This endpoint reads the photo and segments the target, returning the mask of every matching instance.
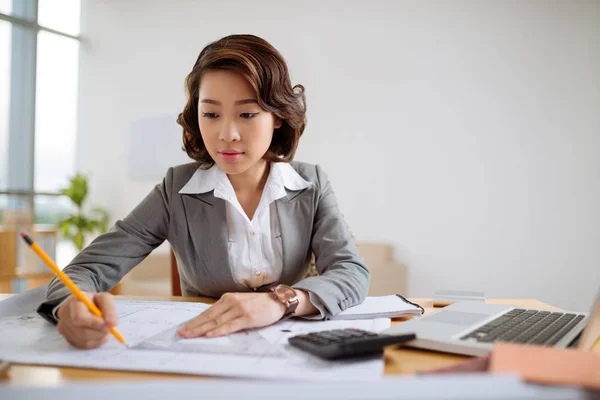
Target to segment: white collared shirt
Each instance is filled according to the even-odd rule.
[[[226,215],[228,231],[228,251],[230,264],[234,278],[241,284],[253,289],[278,281],[282,275],[283,261],[281,231],[275,201],[286,196],[286,189],[297,191],[307,188],[311,184],[306,181],[287,163],[273,163],[258,206],[251,221],[244,211],[226,174],[215,165],[207,170],[198,169],[187,183],[178,193],[183,194],[197,194],[204,193],[214,190],[214,196],[226,201]]]

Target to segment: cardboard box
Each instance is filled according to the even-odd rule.
[[[0,276],[10,276],[15,275],[17,267],[17,232],[14,230],[0,227]]]

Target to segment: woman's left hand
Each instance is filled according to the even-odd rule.
[[[278,301],[269,293],[226,293],[214,304],[195,318],[189,321],[179,329],[178,333],[183,337],[188,338],[201,337],[199,336],[213,337],[225,335],[245,329],[267,326],[279,321],[285,313],[285,305]]]

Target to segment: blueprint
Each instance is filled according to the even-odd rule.
[[[53,326],[34,313],[0,318],[0,360],[23,363],[107,369],[226,376],[236,377],[321,380],[371,380],[382,378],[384,363],[381,357],[333,362],[323,360],[289,346],[286,339],[298,334],[331,329],[342,329],[351,327],[378,332],[390,326],[390,320],[385,318],[362,320],[314,321],[290,319],[265,328],[244,331],[223,337],[184,339],[175,333],[182,324],[196,316],[210,306],[200,303],[140,301],[135,300],[116,300],[116,306],[119,317],[118,329],[128,342],[126,347],[111,337],[108,343],[95,350],[82,350],[69,345]]]

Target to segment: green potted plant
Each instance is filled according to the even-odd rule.
[[[78,174],[69,180],[71,185],[61,190],[61,193],[70,198],[77,210],[75,214],[68,215],[58,223],[61,232],[64,237],[72,241],[76,248],[80,251],[85,247],[86,234],[102,233],[106,232],[109,216],[107,212],[100,208],[92,208],[86,216],[83,211],[83,205],[88,193],[88,185],[87,178],[80,174]]]

